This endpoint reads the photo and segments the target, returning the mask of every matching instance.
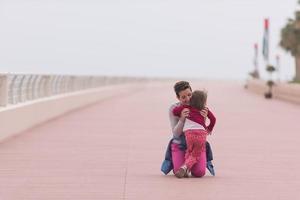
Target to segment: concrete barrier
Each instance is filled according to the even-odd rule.
[[[292,83],[282,83],[276,82],[272,89],[272,93],[274,98],[279,99],[298,104],[300,104],[300,84]],[[263,95],[268,91],[268,86],[266,85],[266,81],[261,80],[251,79],[252,80],[247,80],[246,86],[248,90],[249,90],[258,94]]]
[[[96,76],[82,76],[60,75],[50,75],[28,74],[17,74],[8,73],[4,74],[0,74],[0,106],[6,106],[13,105],[47,97],[79,91],[81,91],[93,88],[97,88],[109,85],[123,84],[129,82],[134,82],[145,81],[145,78],[125,77],[118,77]]]
[[[0,74],[0,102],[2,106],[0,106],[0,119],[1,123],[0,130],[0,141],[1,141],[27,129],[76,109],[92,104],[105,99],[135,92],[147,84],[147,80],[139,78],[114,78],[110,77],[105,78],[101,77],[88,78],[84,77],[75,77],[55,76],[51,82],[51,76],[29,75],[15,75],[13,76],[15,80],[8,81],[9,76],[5,74]],[[19,80],[18,84],[15,83],[18,78]],[[39,80],[41,81],[33,81],[33,79]],[[24,82],[27,78],[27,84]],[[37,78],[29,78],[31,77],[39,77]]]

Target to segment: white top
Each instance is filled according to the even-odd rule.
[[[172,141],[175,143],[180,143],[180,140],[177,139],[183,132],[184,121],[179,120],[179,117],[175,116],[173,113],[173,109],[177,106],[182,105],[179,102],[178,103],[172,104],[169,109],[169,117],[171,128],[173,135],[174,140]]]
[[[186,117],[183,129],[183,133],[184,132],[188,130],[196,130],[194,129],[201,130],[205,130],[205,129],[202,125],[187,118]]]

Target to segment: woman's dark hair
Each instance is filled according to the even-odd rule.
[[[174,87],[174,91],[175,91],[177,97],[179,97],[179,94],[180,92],[185,90],[189,88],[192,92],[192,90],[191,87],[189,83],[190,82],[184,81],[180,81],[176,83],[175,83]]]
[[[191,106],[199,110],[201,110],[205,108],[205,106],[207,99],[207,93],[205,91],[195,90],[192,94],[192,96],[190,100],[190,106]]]

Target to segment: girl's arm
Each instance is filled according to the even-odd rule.
[[[181,113],[184,108],[183,106],[177,106],[173,108],[173,111],[172,111],[175,116],[180,117],[181,115]]]
[[[208,126],[207,125],[207,129],[209,132],[213,132],[212,131],[214,127],[216,122],[216,118],[213,113],[209,110],[208,111],[207,117],[209,118],[210,122]]]

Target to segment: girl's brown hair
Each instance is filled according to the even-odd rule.
[[[207,98],[207,93],[205,91],[195,90],[192,94],[192,96],[190,100],[190,106],[191,106],[199,110],[200,110],[204,109],[206,104]]]

